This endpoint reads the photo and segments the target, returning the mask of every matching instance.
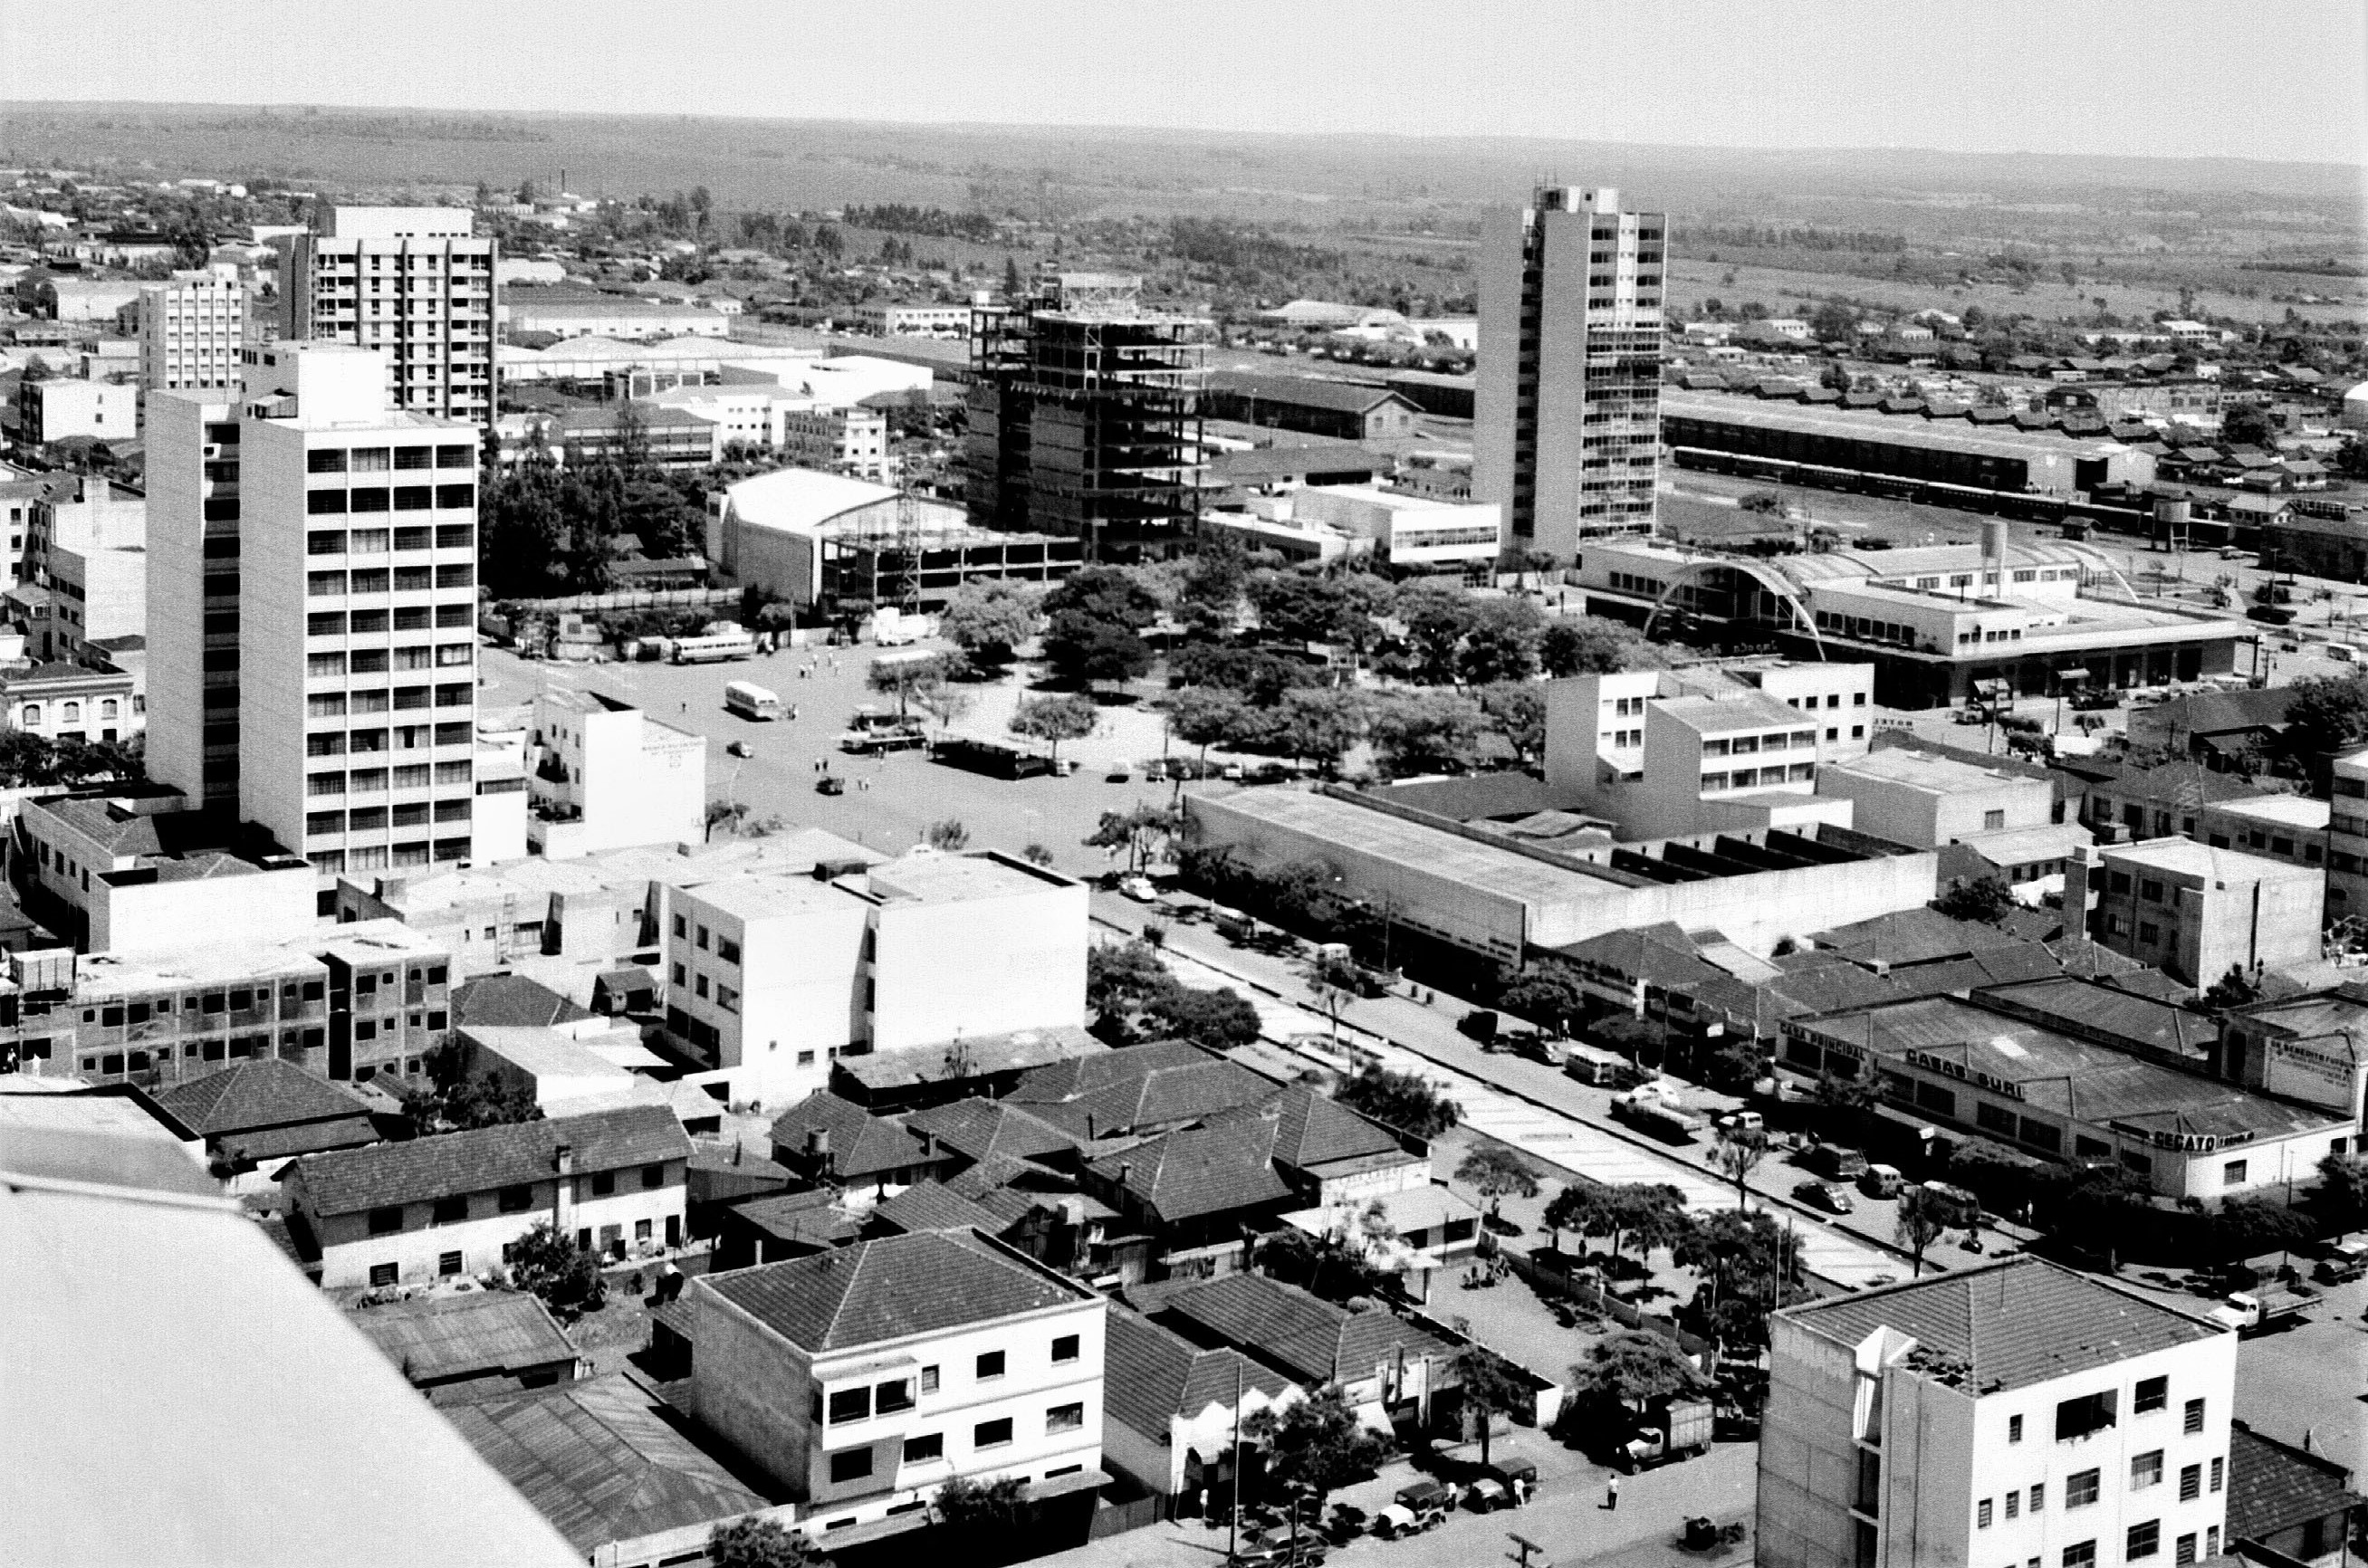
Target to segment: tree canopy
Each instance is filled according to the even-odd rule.
[[[1334,1099],[1369,1119],[1418,1139],[1429,1140],[1452,1128],[1461,1119],[1461,1108],[1442,1091],[1416,1074],[1393,1070],[1370,1061],[1336,1088]]]
[[[1710,1382],[1670,1340],[1648,1331],[1630,1330],[1611,1334],[1592,1346],[1587,1358],[1570,1368],[1574,1389],[1584,1398],[1635,1407],[1656,1400],[1706,1392]]]

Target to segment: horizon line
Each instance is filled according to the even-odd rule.
[[[918,130],[1189,137],[1240,140],[1256,139],[1622,149],[1629,153],[1721,153],[1746,156],[1793,154],[1925,156],[1952,159],[2022,159],[2135,164],[2255,165],[2293,170],[2321,170],[2364,176],[2368,164],[2329,159],[2296,159],[2239,154],[2102,152],[1982,151],[1908,144],[1815,143],[1778,145],[1638,141],[1494,132],[1360,130],[1317,131],[1104,122],[827,117],[704,111],[697,114],[661,110],[483,108],[438,105],[120,98],[19,99],[0,109],[0,122],[24,113],[135,109],[155,111],[244,110],[301,118],[324,111],[417,116],[468,115],[498,119],[639,120]]]

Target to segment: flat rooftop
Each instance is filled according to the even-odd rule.
[[[894,861],[873,867],[865,879],[871,897],[881,903],[949,903],[1044,892],[1049,888],[1075,886],[1066,877],[1025,867],[985,854],[907,855]]]
[[[2022,1103],[2071,1119],[2113,1126],[2143,1135],[2206,1137],[2227,1142],[2317,1131],[2341,1125],[2343,1119],[2326,1109],[2271,1098],[2226,1083],[2194,1075],[1954,997],[1943,994],[1887,1005],[1800,1026],[1887,1058],[1921,1056],[2015,1087]]]
[[[2236,1017],[2300,1038],[2340,1035],[2355,1036],[2368,1032],[2368,985],[2353,983],[2317,994],[2245,1006]]]
[[[1687,694],[1656,700],[1655,711],[1680,721],[1704,734],[1722,734],[1774,728],[1814,728],[1816,721],[1805,717],[1803,711],[1754,688],[1742,687],[1728,695]]]
[[[849,890],[833,882],[818,881],[810,874],[783,869],[748,871],[719,878],[682,891],[717,911],[746,921],[841,910],[854,915],[859,906],[849,899]]]
[[[1979,767],[1962,760],[1905,747],[1890,747],[1861,756],[1825,764],[1825,771],[1896,782],[1944,794],[2002,784],[2031,782],[2043,790],[2049,787],[2004,770]]]
[[[2221,884],[2263,881],[2320,879],[2324,872],[2320,867],[2296,865],[2229,848],[2221,848],[2181,836],[2169,836],[2129,845],[2100,846],[2107,862],[2199,878]]]
[[[1664,387],[1659,397],[1662,418],[1699,418],[1744,427],[1887,444],[2010,460],[2044,463],[2047,458],[2096,458],[2128,449],[2114,442],[2070,437],[2055,432],[2015,432],[2005,426],[1975,426],[1964,421],[1812,405]]]
[[[2220,802],[2215,811],[2258,822],[2267,826],[2283,826],[2305,832],[2321,832],[2328,827],[2331,812],[2330,801],[2300,795],[2280,794]]]

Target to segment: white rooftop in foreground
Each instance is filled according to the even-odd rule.
[[[7,1559],[52,1568],[363,1563],[444,1568],[580,1568],[583,1559],[481,1458],[234,1204],[191,1189],[213,1185],[194,1167],[187,1180],[110,1187],[107,1175],[139,1142],[108,1131],[73,1131],[0,1141],[0,1256],[10,1260],[9,1332],[0,1343],[0,1403],[18,1440],[0,1475],[0,1516],[7,1518]]]

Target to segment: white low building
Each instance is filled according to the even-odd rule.
[[[634,1106],[581,1115],[482,1129],[304,1157],[283,1173],[283,1189],[300,1254],[317,1262],[323,1288],[381,1287],[485,1273],[507,1262],[508,1249],[540,1221],[609,1259],[655,1256],[682,1244],[689,1141],[671,1110],[660,1106]]]
[[[929,1522],[925,1505],[950,1481],[1021,1480],[1032,1502],[1102,1485],[1106,1301],[1098,1293],[975,1232],[915,1232],[694,1280],[688,1298],[695,1358],[690,1403],[700,1421],[796,1499],[799,1527],[825,1541],[833,1530],[907,1516],[916,1528]]]
[[[706,797],[706,743],[701,737],[660,722],[635,707],[597,693],[557,687],[541,692],[535,699],[528,745],[532,760],[528,778],[531,806],[527,834],[532,848],[550,858],[564,858],[636,845],[692,843],[703,837]]]
[[[1454,502],[1371,486],[1309,486],[1293,494],[1291,503],[1293,521],[1328,526],[1366,543],[1367,550],[1396,567],[1436,567],[1494,562],[1501,552],[1503,539],[1501,508],[1495,503]]]

